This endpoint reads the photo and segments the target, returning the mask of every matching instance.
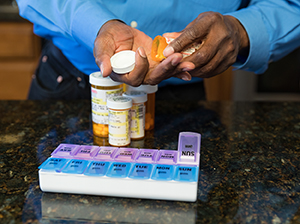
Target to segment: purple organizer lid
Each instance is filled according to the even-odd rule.
[[[199,165],[200,157],[200,152],[201,136],[199,133],[189,132],[182,132],[179,134],[178,149],[178,164],[197,165]]]
[[[177,160],[177,151],[171,150],[159,150],[158,153],[157,159],[157,163],[162,164],[176,164]]]
[[[97,152],[95,153],[94,158],[94,159],[107,160],[111,160],[115,157],[114,156],[118,149],[117,147],[101,146]]]
[[[137,155],[136,162],[143,163],[154,163],[156,160],[157,155],[158,151],[159,150],[147,149],[140,149]]]
[[[95,154],[95,150],[96,152],[98,148],[99,150],[99,146],[89,145],[80,145],[76,150],[74,153],[74,157],[77,159],[81,158],[82,159],[92,159],[93,154]]]
[[[117,161],[134,161],[135,159],[136,154],[138,151],[138,149],[136,148],[119,148],[119,149],[116,153],[114,159]]]
[[[51,154],[52,156],[59,157],[68,158],[72,157],[74,153],[77,149],[79,146],[80,145],[70,144],[60,144]]]

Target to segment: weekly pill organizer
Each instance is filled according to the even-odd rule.
[[[122,148],[106,146],[83,145],[67,144],[61,144],[54,150],[49,158],[39,166],[39,183],[42,191],[49,192],[83,194],[109,196],[139,198],[165,200],[188,201],[193,202],[197,200],[198,177],[200,161],[200,153],[201,135],[193,132],[181,132],[179,135],[178,146],[178,150],[136,149],[138,148]]]

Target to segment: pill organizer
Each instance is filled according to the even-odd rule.
[[[193,132],[181,132],[179,135],[178,146],[177,150],[138,149],[136,148],[123,148],[104,146],[65,144],[61,144],[54,150],[49,158],[39,166],[39,182],[41,190],[45,192],[51,192],[81,194],[152,199],[165,200],[188,201],[192,202],[197,201],[198,176],[200,161],[200,149],[201,135]]]

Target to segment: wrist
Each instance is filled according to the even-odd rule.
[[[224,17],[228,19],[229,19],[232,24],[232,28],[233,28],[235,33],[237,34],[239,42],[239,51],[238,55],[243,57],[247,57],[249,53],[249,38],[247,33],[244,27],[237,18],[233,17],[234,16],[225,15]]]

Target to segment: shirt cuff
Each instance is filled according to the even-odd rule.
[[[266,28],[261,14],[255,6],[254,6],[234,12],[225,15],[230,15],[238,19],[245,29],[248,35],[249,39],[249,54],[247,59],[242,61],[239,60],[239,56],[237,62],[233,64],[235,69],[240,69],[257,73],[257,74],[262,73],[268,68],[269,53],[270,49],[269,36]]]
[[[72,35],[75,39],[77,41],[86,46],[89,50],[89,51],[93,53],[94,43],[96,37],[102,25],[108,21],[115,19],[119,19],[115,15],[105,8],[105,6],[97,4],[94,4],[87,2],[87,4],[82,4],[77,10],[72,23],[71,27],[72,31]]]

